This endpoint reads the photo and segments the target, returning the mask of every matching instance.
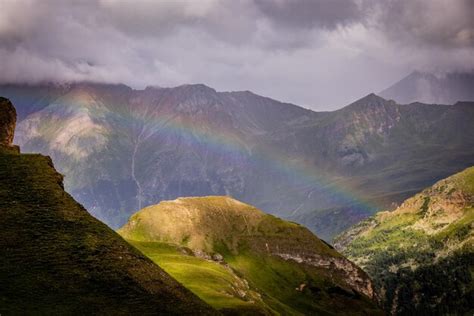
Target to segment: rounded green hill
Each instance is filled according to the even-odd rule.
[[[222,311],[233,311],[239,313],[246,311],[263,314],[293,314],[356,315],[368,312],[377,313],[371,281],[359,268],[349,261],[303,226],[266,214],[254,207],[226,196],[180,198],[173,201],[164,201],[156,205],[145,208],[133,215],[125,226],[120,229],[119,233],[208,303]]]

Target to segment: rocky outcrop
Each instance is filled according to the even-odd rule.
[[[4,98],[0,98],[0,144],[3,146],[11,146],[13,142],[14,133],[16,122],[16,111],[15,109],[9,100]]]
[[[5,152],[19,152],[18,146],[13,145],[13,141],[17,115],[15,109],[10,101],[6,98],[0,97],[0,151]]]
[[[352,290],[363,294],[372,299],[377,299],[372,282],[364,272],[352,262],[344,258],[330,257],[326,257],[315,254],[300,254],[278,253],[271,253],[274,255],[282,258],[285,260],[292,260],[298,263],[316,267],[330,269],[334,271],[336,270],[343,275],[345,281],[352,289]]]

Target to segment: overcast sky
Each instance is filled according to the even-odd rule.
[[[256,93],[318,110],[326,110],[341,107],[368,93],[381,91],[415,69],[441,73],[448,71],[471,71],[474,67],[473,0],[200,0],[189,1],[115,0],[65,1],[33,0],[0,0],[0,82],[26,82],[88,80],[126,84],[136,88],[151,86],[174,86],[187,83],[204,83],[220,91],[250,90]]]

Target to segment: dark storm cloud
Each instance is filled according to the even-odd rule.
[[[136,1],[118,0],[103,0],[98,3],[103,17],[103,21],[123,32],[141,37],[154,37],[169,36],[183,28],[190,28],[216,35],[222,34],[222,39],[236,37],[243,33],[252,33],[258,16],[251,6],[246,6],[237,1],[216,1],[212,0],[190,1],[142,1],[138,6]]]
[[[164,35],[183,27],[191,27],[200,29],[224,39],[231,40],[237,36],[244,34],[248,37],[257,31],[258,23],[264,19],[270,21],[274,27],[282,28],[323,28],[332,29],[338,26],[356,22],[362,18],[361,8],[354,2],[350,0],[267,0],[223,1],[206,0],[196,1],[146,1],[139,6],[133,1],[109,1],[105,0],[100,2],[100,6],[104,11],[104,17],[106,21],[123,31],[138,36],[151,36]]]
[[[338,26],[358,21],[363,17],[363,13],[358,5],[354,1],[348,0],[283,0],[279,1],[255,0],[255,3],[261,12],[267,17],[272,20],[274,24],[288,27],[299,28],[312,28],[316,27],[329,28],[334,28]]]
[[[40,0],[0,0],[0,82],[27,82],[73,80],[90,80],[108,82],[122,82],[138,88],[148,85],[172,86],[187,83],[203,82],[220,90],[248,90],[315,108],[327,108],[343,105],[369,92],[381,90],[404,74],[414,69],[429,70],[435,66],[443,70],[464,70],[474,68],[472,41],[472,0],[259,0],[198,0],[163,1],[101,0],[78,1]]]

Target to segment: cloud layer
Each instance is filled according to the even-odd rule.
[[[205,83],[219,90],[247,90],[317,109],[329,109],[341,106],[369,92],[381,90],[413,69],[433,71],[469,71],[474,68],[473,19],[473,2],[469,0],[249,0],[152,1],[110,0],[73,1],[47,0],[0,0],[0,82],[25,82],[83,80],[126,83],[138,89],[148,85],[172,86],[187,83]]]

